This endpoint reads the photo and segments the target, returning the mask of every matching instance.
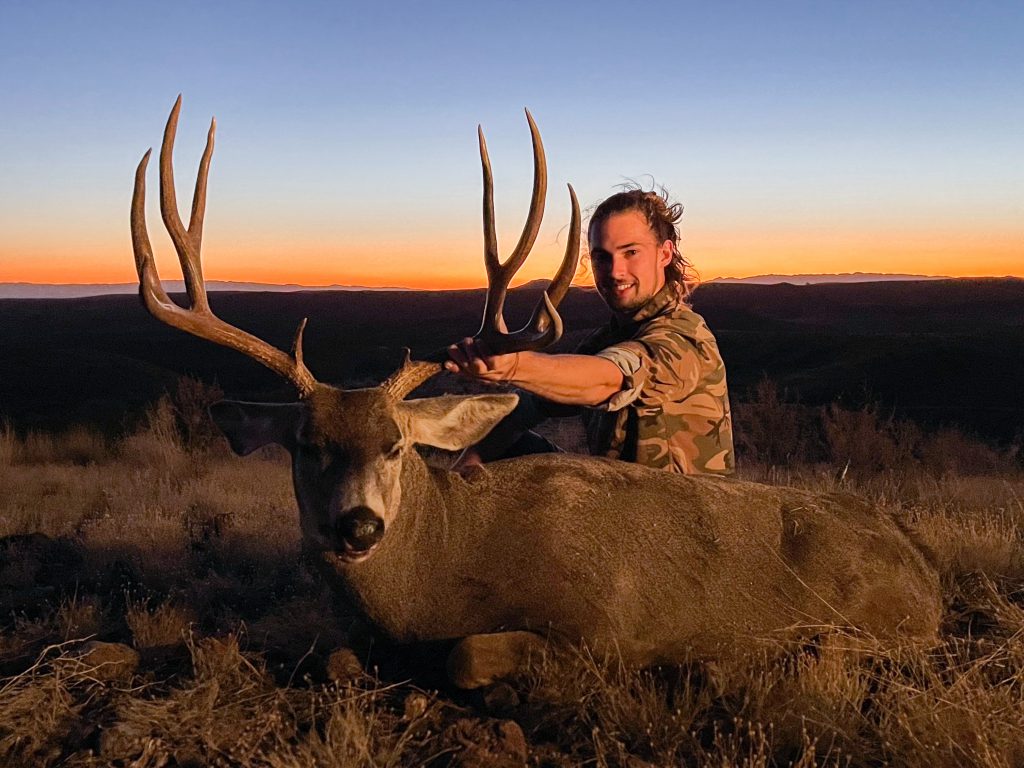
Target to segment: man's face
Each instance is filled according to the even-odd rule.
[[[665,269],[672,259],[672,241],[658,242],[641,211],[631,210],[613,214],[590,231],[590,256],[596,287],[610,308],[617,312],[633,312],[645,304],[665,285]]]

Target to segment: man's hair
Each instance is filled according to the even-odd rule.
[[[594,231],[594,227],[602,224],[612,215],[635,210],[642,213],[659,246],[666,241],[671,241],[673,254],[671,261],[665,268],[666,283],[672,287],[680,301],[686,301],[699,281],[699,277],[692,265],[681,253],[678,246],[680,237],[678,226],[683,213],[682,204],[671,201],[665,189],[645,191],[637,186],[612,195],[598,205],[591,215],[588,230],[588,242]]]

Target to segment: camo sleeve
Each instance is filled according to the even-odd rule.
[[[699,327],[690,327],[692,323],[674,322],[672,317],[651,322],[639,337],[612,345],[596,353],[616,365],[623,373],[624,381],[623,388],[598,408],[611,411],[619,410],[633,404],[645,406],[657,406],[682,400],[693,393],[710,368],[722,365],[713,338],[708,331],[710,346],[704,338]]]

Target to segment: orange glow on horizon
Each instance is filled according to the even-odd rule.
[[[808,229],[795,231],[739,231],[731,232],[695,231],[684,237],[683,253],[692,259],[703,277],[739,277],[763,274],[899,273],[959,277],[981,277],[1024,276],[1024,231],[986,229],[978,231],[898,230],[822,230]]]
[[[1024,234],[1019,230],[939,231],[839,229],[771,230],[757,228],[714,231],[686,228],[682,252],[693,261],[704,279],[770,274],[804,274],[856,272],[962,276],[1024,276]],[[421,289],[455,289],[481,287],[485,281],[479,237],[445,237],[443,245],[425,245],[416,239],[337,244],[327,242],[255,241],[219,236],[204,244],[204,271],[207,279],[279,284],[388,286]],[[63,283],[131,283],[136,279],[130,245],[121,237],[105,240],[99,237],[63,247],[51,242],[20,243],[8,241],[0,245],[0,282]],[[561,259],[565,243],[545,241],[543,234],[516,282],[552,277]],[[162,279],[181,279],[172,248],[160,242],[155,244]],[[583,266],[577,282],[589,284],[589,272]]]

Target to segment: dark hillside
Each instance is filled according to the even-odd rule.
[[[875,400],[925,424],[953,424],[992,439],[1011,440],[1024,426],[1024,280],[1004,279],[805,285],[707,284],[698,290],[693,301],[717,335],[728,365],[733,397],[739,401],[766,374],[810,406],[840,400],[851,407]],[[185,374],[219,383],[230,396],[288,398],[288,387],[249,359],[166,327],[149,317],[134,296],[114,296],[67,300],[2,300],[0,306],[0,416],[20,427],[54,427],[84,421],[115,428]],[[403,345],[423,354],[477,330],[483,296],[482,290],[426,292],[359,291],[276,293],[213,293],[214,308],[224,319],[287,349],[300,319],[308,316],[305,357],[314,373],[323,380],[351,385],[372,384],[398,364]],[[562,308],[568,335],[559,347],[567,348],[587,330],[603,323],[607,312],[594,290],[573,289]],[[528,287],[509,295],[510,324],[522,323],[538,297],[538,288]],[[434,388],[458,388],[458,383],[446,376],[433,383]]]

